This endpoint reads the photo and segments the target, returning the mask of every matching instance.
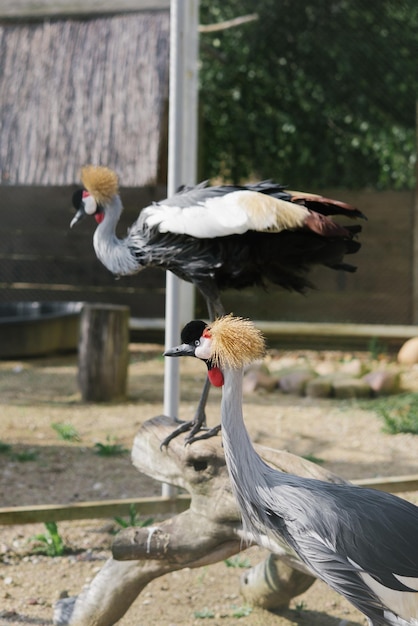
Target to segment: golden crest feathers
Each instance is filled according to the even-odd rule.
[[[251,320],[228,315],[219,318],[209,325],[207,329],[212,338],[212,358],[215,363],[222,368],[227,367],[231,369],[239,369],[252,362],[263,357],[265,353],[265,343],[264,338],[260,330],[256,328]]]
[[[87,165],[81,169],[81,180],[84,187],[94,198],[98,204],[102,205],[108,203],[118,192],[118,176],[114,171],[106,167],[102,166]]]

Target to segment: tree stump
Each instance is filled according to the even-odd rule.
[[[80,323],[80,331],[78,351],[78,382],[83,401],[90,402],[106,402],[126,396],[127,371],[128,367],[129,322],[130,312],[129,307],[121,306],[97,304],[86,304],[82,311]]]

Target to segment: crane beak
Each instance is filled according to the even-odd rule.
[[[86,215],[86,213],[82,204],[79,209],[77,211],[70,224],[70,228],[73,228],[73,226],[83,219]]]
[[[195,346],[188,344],[184,343],[180,345],[167,350],[163,354],[163,356],[177,357],[184,356],[195,356]]]

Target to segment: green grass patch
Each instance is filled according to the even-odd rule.
[[[305,601],[300,601],[296,603],[295,607],[295,611],[298,613],[302,613],[302,612],[307,610],[307,605]]]
[[[374,410],[378,416],[383,422],[383,430],[390,434],[407,433],[418,434],[418,393],[407,393],[397,395],[389,398],[381,399],[370,402],[362,406],[370,410]]]
[[[316,464],[322,465],[325,461],[325,460],[312,454],[306,454],[308,455],[303,455],[302,458]]]
[[[248,606],[249,605],[239,606],[235,606],[235,604],[232,608],[231,616],[235,618],[240,618],[249,616],[252,612],[252,607]]]
[[[25,450],[18,452],[13,452],[12,455],[12,459],[17,461],[20,462],[27,462],[36,461],[38,457],[38,452],[34,450]]]
[[[136,509],[134,504],[131,504],[129,508],[129,515],[128,519],[123,518],[118,516],[114,518],[117,524],[123,528],[134,527],[146,527],[152,524],[155,518],[147,518],[141,520],[140,516],[137,514]]]
[[[235,556],[225,559],[224,562],[227,567],[234,568],[247,568],[251,567],[251,564],[249,559],[245,557],[243,557],[239,555],[235,555]]]
[[[94,446],[96,454],[100,456],[107,457],[115,456],[124,454],[130,452],[120,444],[119,445],[113,437],[107,436],[106,443],[102,443],[98,442]]]
[[[51,426],[55,431],[58,435],[59,438],[63,440],[77,442],[81,441],[81,437],[76,429],[72,424],[68,423],[62,423],[52,423]]]
[[[370,340],[368,344],[368,350],[370,354],[370,358],[373,360],[377,360],[381,354],[382,355],[387,354],[387,345],[378,338],[379,337],[373,336]]]
[[[45,524],[46,532],[34,535],[31,539],[35,544],[32,551],[35,553],[40,553],[52,557],[62,556],[65,551],[65,544],[58,530],[58,526],[56,522],[46,522]]]
[[[205,607],[204,609],[200,610],[194,612],[194,617],[197,619],[211,619],[215,618],[215,612],[209,608]]]

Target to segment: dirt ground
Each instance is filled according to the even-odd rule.
[[[162,412],[163,382],[162,346],[150,344],[132,344],[128,397],[125,402],[100,405],[82,403],[78,392],[76,354],[24,361],[0,361],[0,442],[11,447],[0,451],[0,501],[2,507],[161,495],[161,485],[141,474],[131,466],[129,453],[105,457],[96,454],[95,443],[116,443],[129,450],[140,425],[146,420]],[[418,437],[410,434],[389,435],[382,432],[382,422],[373,410],[358,401],[316,400],[273,392],[257,391],[245,397],[245,418],[251,437],[256,442],[322,460],[323,466],[348,479],[417,473]],[[222,562],[211,566],[172,573],[150,583],[118,624],[122,626],[193,626],[207,623],[216,626],[232,626],[238,623],[248,626],[356,626],[366,624],[362,616],[340,597],[317,581],[304,595],[293,600],[289,609],[279,614],[247,607],[239,592],[239,579],[245,568],[229,567]],[[59,522],[59,531],[69,551],[63,556],[53,558],[34,553],[34,534],[46,532],[43,524],[0,526],[0,626],[51,625],[54,605],[59,597],[77,595],[94,577],[110,555],[110,547],[117,525],[114,520]],[[268,357],[268,365],[273,373],[284,367],[311,364],[320,368],[350,368],[356,360],[369,363],[369,355],[331,352],[319,353],[301,351]],[[181,418],[188,419],[192,417],[205,372],[190,358],[182,360]],[[78,441],[61,440],[52,425],[57,423],[71,424],[80,436]],[[241,555],[239,566],[255,565],[266,555],[260,548],[252,548]],[[209,424],[218,423],[220,391],[213,390],[208,409]],[[401,373],[404,389],[418,391],[418,369]],[[418,503],[417,492],[401,495]]]

